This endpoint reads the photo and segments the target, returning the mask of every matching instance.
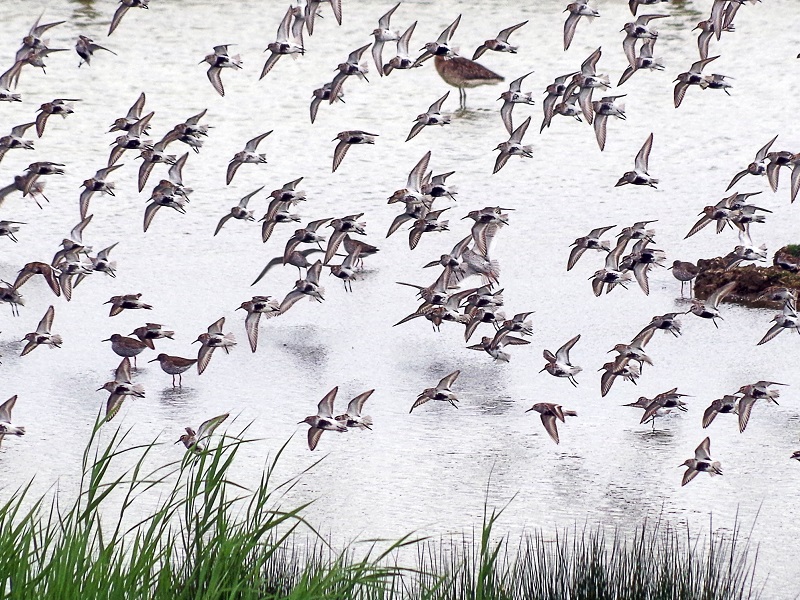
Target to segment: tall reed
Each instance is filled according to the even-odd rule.
[[[695,536],[659,523],[644,523],[632,537],[615,532],[610,538],[601,527],[557,531],[551,539],[540,531],[524,535],[517,545],[493,534],[503,510],[485,508],[479,535],[423,540],[407,536],[391,543],[374,542],[365,550],[335,549],[302,517],[308,503],[285,510],[280,503],[302,475],[276,485],[272,480],[285,444],[266,465],[257,486],[251,491],[231,480],[231,469],[242,446],[250,441],[226,436],[204,453],[187,452],[182,459],[148,469],[156,442],[124,447],[129,431],[118,430],[102,445],[96,427],[83,455],[80,484],[73,500],[65,501],[66,493],[57,489],[36,500],[29,499],[30,484],[19,489],[0,508],[0,598],[78,600],[109,599],[141,600],[292,599],[424,600],[587,599],[741,599],[758,597],[753,587],[756,556],[737,527],[730,535]]]

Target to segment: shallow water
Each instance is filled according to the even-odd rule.
[[[0,467],[3,496],[35,475],[40,492],[57,480],[66,491],[73,487],[85,441],[106,395],[96,391],[120,361],[101,340],[152,321],[176,330],[175,340],[156,343],[159,352],[192,357],[192,340],[221,315],[240,342],[229,357],[218,351],[203,376],[188,371],[181,390],[143,353],[135,379],[147,389],[147,398],[127,403],[111,426],[133,427],[129,441],[176,440],[184,427],[229,410],[236,418],[229,428],[263,440],[248,446],[240,479],[253,482],[265,459],[293,434],[279,468],[287,478],[325,456],[288,495],[287,503],[319,499],[309,510],[309,520],[343,539],[457,532],[479,523],[488,479],[490,505],[501,505],[516,494],[501,523],[510,532],[590,521],[629,529],[658,514],[702,530],[712,513],[715,527],[752,526],[767,598],[790,598],[800,594],[796,573],[800,466],[787,458],[800,444],[798,338],[787,334],[756,348],[774,312],[724,305],[721,327],[687,314],[682,338],[656,334],[648,349],[656,365],[646,368],[637,388],[621,381],[601,400],[597,369],[611,358],[605,351],[635,335],[655,314],[688,309],[669,270],[653,270],[649,297],[633,287],[594,298],[587,278],[602,265],[598,254],[587,253],[570,273],[564,271],[571,241],[595,227],[656,218],[657,244],[672,262],[726,254],[738,243],[731,230],[715,237],[711,228],[683,241],[701,208],[720,199],[730,179],[777,132],[776,150],[796,150],[800,140],[791,102],[800,92],[795,0],[745,5],[736,17],[737,31],[712,44],[713,70],[734,77],[732,94],[691,88],[679,110],[672,107],[672,79],[698,57],[692,28],[709,9],[703,0],[659,6],[673,17],[659,22],[658,54],[668,66],[664,73],[638,73],[623,86],[628,120],[609,122],[606,152],[599,152],[591,127],[559,118],[540,136],[541,106],[515,108],[515,122],[534,116],[525,141],[534,145],[534,160],[513,159],[493,176],[494,146],[508,138],[497,113],[500,87],[469,90],[468,110],[404,143],[414,117],[448,89],[431,67],[345,83],[345,104],[322,105],[313,127],[307,118],[310,97],[352,49],[367,43],[386,2],[347,2],[341,28],[326,11],[300,60],[281,59],[264,81],[257,78],[286,3],[154,0],[149,11],[131,10],[111,38],[104,36],[115,2],[50,2],[43,21],[68,20],[50,32],[51,47],[70,47],[81,32],[119,54],[97,53],[89,69],[70,51],[49,56],[47,74],[27,68],[20,79],[24,103],[0,105],[1,130],[32,119],[39,104],[55,97],[81,98],[66,121],[53,116],[34,152],[10,151],[0,164],[3,185],[36,159],[66,163],[67,176],[48,178],[44,210],[14,194],[0,209],[0,218],[25,222],[17,245],[0,238],[0,278],[8,280],[29,260],[49,261],[59,242],[78,221],[79,184],[107,162],[110,124],[145,90],[154,139],[205,107],[211,130],[201,154],[190,154],[183,180],[195,190],[186,215],[162,209],[145,235],[140,224],[148,192],[163,173],[158,164],[143,194],[135,194],[138,162],[129,150],[120,161],[116,197],[94,195],[85,239],[97,249],[121,242],[111,255],[119,263],[116,280],[97,273],[78,287],[70,303],[55,297],[38,277],[26,284],[20,318],[0,306],[0,397],[19,394],[14,420],[28,427],[28,435],[2,444]],[[304,221],[364,212],[370,242],[381,247],[350,294],[325,274],[326,302],[301,302],[281,318],[262,322],[258,353],[250,354],[238,305],[255,293],[283,298],[297,277],[294,268],[276,269],[254,288],[249,285],[270,258],[280,253],[293,228],[281,225],[263,246],[257,224],[231,221],[213,238],[217,222],[240,197],[264,184],[266,192],[302,175],[309,201],[297,207]],[[455,41],[465,53],[507,25],[530,19],[511,39],[521,46],[518,55],[485,54],[480,62],[511,79],[533,70],[523,89],[542,90],[558,75],[574,70],[601,44],[600,70],[616,81],[626,65],[619,30],[630,18],[626,2],[599,2],[602,19],[580,23],[570,51],[560,50],[564,3],[403,2],[392,20],[398,30],[419,19],[412,46],[416,49],[463,13]],[[431,283],[438,273],[420,268],[466,236],[471,222],[458,220],[472,209],[497,204],[515,209],[491,253],[500,262],[507,314],[536,310],[531,345],[511,348],[511,363],[493,363],[487,354],[466,350],[460,327],[444,325],[438,334],[422,319],[390,327],[417,307],[413,291],[394,282]],[[383,235],[399,209],[385,201],[429,148],[435,173],[453,170],[459,192],[450,212],[451,232],[425,235],[412,253],[402,230],[387,240]],[[373,431],[323,435],[317,453],[308,452],[302,420],[336,384],[340,390],[337,406],[366,389],[377,389],[365,407],[376,423]],[[709,401],[760,378],[785,383],[780,406],[758,403],[744,435],[726,414],[704,432],[699,423]],[[764,191],[756,203],[773,211],[753,235],[772,251],[797,239],[797,208],[788,203],[788,172],[775,195],[764,178],[746,178],[738,191]],[[0,55],[6,68],[43,3],[0,4]],[[625,403],[675,387],[692,396],[688,413],[659,420],[655,432]],[[214,44],[235,43],[246,69],[223,75],[226,97],[215,94],[198,63]],[[681,464],[707,434],[726,475],[680,487]],[[580,332],[572,361],[584,368],[577,388],[540,371],[542,349],[554,349]],[[658,190],[614,186],[652,130],[655,136],[650,172],[661,179]],[[39,349],[21,359],[19,339],[34,328],[50,303],[57,307],[53,330],[65,338],[61,350]],[[460,409],[429,403],[407,414],[417,394],[457,368]],[[252,136],[274,130],[261,144],[270,164],[242,166],[230,187],[223,184],[227,162]],[[552,444],[530,404],[555,401],[580,414],[560,427],[561,444]],[[334,135],[347,128],[379,133],[376,145],[352,148],[337,172],[330,174]],[[113,295],[140,292],[155,309],[109,317],[104,302]],[[165,461],[179,456],[180,448],[166,443],[156,454]],[[259,218],[267,209],[263,191],[250,204]],[[452,90],[444,111],[457,109],[457,90]]]

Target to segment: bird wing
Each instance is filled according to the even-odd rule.
[[[564,27],[564,50],[567,51],[573,39],[577,25],[580,19],[580,14],[570,12],[570,13],[565,22]]]
[[[36,333],[43,334],[49,334],[51,329],[54,317],[54,307],[51,305],[47,310],[45,314],[38,324],[37,328]]]
[[[109,36],[113,33],[130,7],[124,4],[120,4],[114,14],[109,28],[108,35]]]
[[[265,63],[260,76],[259,80],[264,78],[272,69],[275,66],[282,55],[279,53],[272,52],[268,58]]]
[[[360,416],[363,406],[366,401],[372,394],[376,390],[372,389],[358,395],[351,400],[348,405],[347,413],[354,416]]]
[[[640,172],[647,173],[650,153],[653,143],[653,132],[648,137],[635,159],[635,169]]]
[[[695,478],[699,472],[699,471],[689,466],[683,476],[681,485],[684,486]]]
[[[306,280],[318,286],[323,264],[321,260],[317,260],[312,266],[308,268],[307,273]],[[338,242],[337,245],[338,248]]]
[[[724,297],[728,295],[737,285],[737,281],[731,281],[721,287],[711,294],[706,301],[707,304],[713,306],[716,310]]]
[[[282,315],[297,302],[301,299],[307,295],[295,289],[288,293],[280,305],[279,311]]]
[[[406,222],[415,218],[407,213],[403,213],[395,217],[386,235],[387,238],[395,232]]]
[[[738,419],[740,432],[744,432],[749,421],[753,405],[755,404],[756,399],[750,396],[745,396],[739,400],[738,407],[738,413],[739,417]]]
[[[130,361],[128,357],[124,357],[118,366],[115,372],[115,382],[120,383],[131,383],[131,366]]]
[[[764,336],[756,345],[762,345],[772,340],[785,329],[781,324],[777,323],[772,326]]]
[[[382,77],[383,75],[382,51],[384,46],[384,42],[382,40],[376,39],[372,46],[371,53],[378,72]]]
[[[705,428],[709,427],[717,415],[722,404],[721,400],[714,400],[708,408],[704,412],[702,419],[702,427]]]
[[[143,230],[145,233],[148,229],[156,213],[161,207],[161,205],[154,202],[148,205],[145,210],[143,226]],[[62,287],[63,289],[63,282]]]
[[[234,158],[229,162],[226,173],[226,185],[230,184],[238,169],[243,163],[239,161]]]
[[[472,57],[472,60],[475,61],[481,56],[485,53],[488,48],[486,46],[482,44],[475,51]]]
[[[710,450],[710,438],[706,437],[696,449],[695,452],[695,459],[699,461],[711,461]]]
[[[198,371],[198,375],[202,374],[207,367],[213,354],[215,347],[202,345],[198,352],[197,365]]]
[[[648,296],[650,290],[648,277],[647,277],[650,266],[648,263],[636,263],[633,268],[634,275],[643,292]]]
[[[705,215],[699,219],[693,226],[687,234],[684,239],[692,236],[698,232],[714,220]]]
[[[679,82],[675,84],[674,93],[674,102],[675,108],[678,108],[682,102],[687,90],[688,90],[689,84],[683,82]]]
[[[601,377],[601,396],[603,397],[608,394],[617,376],[611,371],[605,371]]]
[[[107,400],[106,409],[106,414],[105,421],[107,422],[113,419],[116,414],[118,413],[121,408],[124,401],[125,397],[124,395],[116,394],[111,394]]]
[[[224,88],[221,79],[221,67],[211,66],[207,71],[207,76],[212,86],[219,94],[219,95],[225,97]]]
[[[138,175],[138,188],[141,193],[153,168],[155,163],[148,160],[144,160],[139,168]]]
[[[317,416],[325,418],[333,419],[334,401],[338,391],[338,385],[328,392],[318,404],[318,411]]]
[[[0,406],[0,421],[11,422],[11,412],[14,406],[17,399],[17,395],[14,395],[6,401]]]
[[[638,38],[631,35],[627,35],[623,42],[623,49],[630,66],[634,68],[636,67],[637,58],[636,55],[636,50],[635,46]]]
[[[598,48],[582,63],[581,68],[581,73],[585,75],[596,76],[596,65],[600,58],[602,53],[601,48]]]
[[[437,390],[448,390],[456,381],[460,374],[460,370],[456,370],[442,378],[439,382],[436,387]]]
[[[210,437],[216,428],[229,417],[229,413],[226,413],[207,420],[201,424],[197,432],[197,437],[198,441],[204,437]]]
[[[213,235],[216,236],[227,221],[232,218],[232,216],[229,212],[229,214],[224,215],[220,220],[217,226]]]
[[[559,444],[559,438],[556,421],[556,417],[551,414],[541,414],[541,420],[544,427],[547,432],[556,444]]]
[[[569,352],[580,339],[581,335],[579,334],[574,337],[557,350],[556,355],[556,360],[561,363],[568,364],[570,363],[569,358]]]
[[[603,114],[597,114],[593,123],[597,141],[601,151],[603,152],[606,141],[606,133],[608,116]]]
[[[324,430],[316,427],[310,427],[308,431],[307,438],[309,450],[313,451],[316,447],[321,436]]]
[[[437,39],[437,44],[446,44],[451,38],[454,33],[460,22],[461,15],[459,14],[457,18],[443,31]]]
[[[778,135],[776,135],[766,144],[758,151],[755,157],[755,162],[760,162],[764,160],[768,152],[772,145],[777,139]]]
[[[270,130],[248,141],[245,146],[245,151],[250,152],[255,152],[258,146],[263,139],[270,135],[274,131]]]
[[[261,314],[260,312],[249,312],[245,321],[245,327],[252,352],[256,353],[259,331],[258,327]]]
[[[509,134],[513,133],[513,124],[512,113],[515,103],[510,101],[506,100],[503,104],[500,111],[501,118]]]
[[[345,140],[340,140],[336,147],[334,151],[332,172],[335,172],[338,167],[341,163],[345,156],[350,146],[350,144]]]
[[[508,161],[510,154],[502,150],[501,151],[496,160],[493,171],[493,174],[497,173]]]
[[[531,117],[529,117],[513,131],[509,140],[511,142],[521,143],[524,136],[531,121]]]
[[[324,264],[326,264],[332,259],[339,247],[343,239],[346,234],[341,231],[334,231],[331,235],[328,242],[325,253]]]

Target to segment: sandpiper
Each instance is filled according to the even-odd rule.
[[[198,64],[208,63],[210,66],[207,72],[207,76],[213,87],[221,97],[225,95],[224,88],[221,79],[221,72],[223,68],[242,69],[242,63],[240,55],[228,56],[228,45],[218,45],[213,47],[213,53],[205,56],[203,60]]]
[[[686,313],[673,312],[660,315],[654,316],[651,321],[637,336],[642,334],[648,330],[662,330],[671,333],[676,337],[681,336],[681,324],[677,319],[678,315]]]
[[[125,134],[117,137],[112,144],[112,148],[109,155],[107,166],[110,167],[115,164],[127,149],[140,150],[153,148],[152,140],[143,138],[149,125],[150,121],[155,113],[151,111],[127,129]]]
[[[306,297],[321,303],[324,299],[324,287],[319,285],[319,278],[321,274],[322,266],[322,261],[318,260],[307,270],[306,279],[301,279],[296,281],[294,289],[289,292],[281,303],[279,308],[280,314],[284,314],[288,310],[299,300]]]
[[[125,117],[116,118],[109,131],[109,132],[118,131],[127,131],[140,120],[142,111],[147,97],[143,91],[128,111]]]
[[[232,218],[239,220],[250,221],[255,221],[252,211],[247,210],[247,206],[249,201],[254,195],[262,190],[264,186],[261,187],[243,197],[236,206],[230,208],[229,213],[221,218],[215,230],[214,235],[215,237],[217,235],[225,223]]]
[[[720,399],[715,399],[704,412],[702,420],[702,427],[705,428],[709,427],[714,420],[717,414],[738,414],[738,405],[739,397],[732,395],[725,395]]]
[[[442,378],[436,386],[432,388],[427,388],[422,391],[412,406],[409,412],[413,412],[414,409],[430,400],[444,401],[457,408],[456,402],[458,402],[458,398],[450,389],[460,374],[460,370],[456,370]]]
[[[515,31],[525,25],[529,21],[525,21],[504,29],[500,31],[496,38],[484,41],[475,51],[472,58],[473,61],[477,60],[485,51],[490,50],[500,52],[516,53],[519,47],[511,45],[508,40],[509,36]]]
[[[253,296],[251,300],[243,302],[237,309],[245,310],[247,314],[245,321],[245,327],[252,352],[256,352],[258,339],[258,326],[262,314],[267,318],[277,316],[280,312],[280,304],[269,296]]]
[[[312,100],[310,106],[310,115],[311,123],[313,124],[316,118],[319,106],[323,101],[331,99],[332,82],[328,82],[321,87],[316,89],[313,91]],[[340,90],[338,94],[334,99],[334,101],[339,101],[344,103],[343,96],[345,95]]]
[[[547,432],[556,444],[559,444],[559,437],[556,419],[565,422],[565,416],[577,416],[577,411],[565,410],[560,405],[553,403],[537,403],[525,412],[535,411],[539,413],[544,427]]]
[[[508,345],[525,345],[530,344],[530,341],[510,335],[507,330],[500,330],[492,337],[483,336],[479,344],[468,346],[469,349],[486,351],[495,361],[510,362],[510,354],[501,350]]]
[[[198,362],[197,359],[191,359],[168,355],[164,353],[160,353],[156,358],[147,362],[153,362],[158,361],[163,371],[172,376],[172,384],[175,388],[175,375],[179,376],[177,387],[182,387],[181,374],[189,369]]]
[[[379,70],[382,76],[387,76],[395,69],[405,70],[417,67],[421,65],[412,58],[409,53],[409,49],[410,39],[415,29],[417,23],[415,20],[397,40],[397,45],[396,56],[392,58],[385,64]],[[375,56],[375,49],[376,43],[373,47],[373,56]]]
[[[236,172],[241,165],[245,163],[267,164],[266,154],[260,154],[256,153],[256,149],[261,141],[272,133],[272,129],[253,138],[246,143],[244,150],[236,153],[229,163],[226,174],[226,185],[230,184]]]
[[[699,267],[690,262],[686,261],[675,260],[669,269],[671,269],[674,277],[681,282],[681,297],[684,298],[684,286],[688,281],[689,287],[689,297],[693,298],[693,286],[692,282],[696,278],[700,271]]]
[[[749,164],[746,168],[735,175],[726,189],[726,191],[729,190],[745,176],[749,174],[758,176],[766,174],[766,157],[772,145],[778,137],[777,133],[769,142],[759,149],[755,156],[754,161]]]
[[[540,134],[545,127],[549,127],[552,119],[555,113],[555,108],[562,97],[567,87],[566,80],[577,74],[573,72],[568,74],[557,77],[552,84],[548,85],[545,92],[547,94],[543,102],[543,107],[544,117],[540,129]]]
[[[305,21],[309,35],[313,35],[313,29],[315,18],[319,13],[319,8],[322,3],[330,4],[338,25],[342,25],[342,0],[308,0],[305,9]]]
[[[23,436],[26,432],[25,427],[12,424],[11,419],[11,413],[15,405],[17,399],[17,395],[14,395],[2,404],[0,404],[0,446],[4,438],[7,435]]]
[[[622,103],[615,103],[615,100],[626,95],[621,95],[607,96],[598,101],[592,101],[593,112],[595,113],[595,117],[593,125],[597,141],[601,151],[604,150],[606,139],[606,132],[608,117],[613,116],[619,119],[625,120],[626,116],[624,111],[626,106]]]
[[[604,364],[600,371],[605,371],[601,377],[601,396],[603,397],[608,394],[613,384],[618,376],[631,383],[635,384],[641,372],[639,363],[632,363],[630,358],[620,355],[612,362]]]
[[[633,171],[626,172],[618,181],[615,186],[616,187],[628,184],[639,185],[646,185],[655,188],[659,180],[650,176],[648,172],[648,168],[649,158],[653,143],[653,133],[651,133],[646,140],[639,152],[635,158],[635,167]]]
[[[409,231],[409,247],[411,250],[415,249],[419,242],[423,233],[430,232],[434,232],[449,231],[449,221],[445,220],[439,221],[438,219],[449,207],[444,209],[427,212],[424,217],[417,219]]]
[[[500,111],[501,118],[509,134],[513,133],[513,122],[512,115],[513,109],[516,104],[524,104],[533,105],[535,103],[532,97],[532,92],[521,92],[522,81],[533,72],[530,72],[514,80],[510,85],[508,91],[502,93],[498,99],[505,100]]]
[[[324,262],[325,265],[331,260],[338,249],[345,236],[351,233],[362,235],[366,235],[366,222],[361,222],[357,220],[362,217],[364,213],[357,213],[359,214],[348,215],[344,217],[332,219],[326,226],[334,229],[327,244]]]
[[[382,53],[383,47],[386,42],[397,41],[401,38],[399,32],[390,30],[390,19],[400,5],[400,1],[380,17],[378,26],[372,33],[374,40],[371,51],[377,71],[383,76],[383,68]]]
[[[148,348],[147,344],[137,339],[123,336],[119,334],[113,334],[111,337],[101,341],[110,341],[112,345],[112,349],[118,356],[125,357],[132,357],[134,360],[134,368],[136,368],[136,356]]]
[[[110,173],[125,165],[117,164],[109,167],[98,170],[93,177],[84,181],[82,185],[85,189],[81,192],[79,201],[80,205],[80,214],[82,219],[86,218],[89,206],[89,201],[96,192],[115,196],[114,190],[115,184],[105,180]]]
[[[449,90],[447,93],[430,105],[427,111],[417,116],[410,132],[405,141],[409,141],[427,126],[434,125],[438,125],[442,126],[450,124],[451,119],[449,115],[441,115],[441,109],[444,102],[449,97]]]
[[[120,4],[113,16],[107,36],[110,36],[119,25],[123,17],[130,8],[135,8],[148,9],[149,0],[119,0]]]
[[[634,65],[628,65],[622,75],[617,85],[620,86],[628,80],[636,71],[645,69],[653,71],[656,70],[663,71],[665,68],[661,58],[654,57],[654,49],[656,38],[644,39]]]
[[[590,21],[594,18],[600,16],[599,12],[592,8],[585,2],[573,2],[568,5],[564,12],[570,12],[564,24],[564,51],[567,51],[573,39],[577,25],[581,17],[586,17]]]
[[[105,47],[95,43],[91,38],[80,34],[76,43],[75,49],[81,60],[79,62],[79,68],[84,63],[90,66],[91,58],[96,50],[103,50],[115,55],[115,52]]]
[[[208,449],[209,439],[217,427],[229,417],[229,412],[207,420],[202,423],[197,431],[189,427],[185,428],[186,433],[182,435],[175,443],[183,443],[186,449],[198,453],[200,453]]]
[[[691,313],[703,318],[711,319],[717,329],[718,327],[716,319],[723,319],[719,313],[718,308],[721,301],[737,286],[738,282],[731,281],[719,288],[708,297],[705,301],[693,300],[692,305],[687,313]]]
[[[152,306],[141,301],[140,299],[143,294],[140,293],[114,296],[103,304],[112,304],[110,309],[109,316],[115,316],[119,314],[124,310],[144,309],[148,310],[152,310]]]
[[[531,117],[529,117],[512,132],[509,140],[498,145],[494,150],[500,150],[500,154],[498,155],[494,165],[493,174],[497,173],[507,162],[510,156],[514,155],[526,158],[532,158],[533,145],[522,145],[522,140],[531,121]]]
[[[686,466],[687,469],[683,476],[681,485],[684,486],[692,480],[699,472],[708,472],[711,476],[718,475],[722,475],[721,465],[719,461],[713,461],[710,455],[710,440],[707,436],[696,449],[694,459],[688,459],[679,466]]]
[[[18,290],[34,275],[42,275],[47,284],[56,296],[60,296],[61,292],[57,276],[56,270],[51,266],[46,263],[40,262],[30,262],[23,266],[14,282],[12,287]]]
[[[641,370],[644,363],[653,365],[651,358],[646,354],[644,349],[647,343],[651,340],[655,330],[651,328],[646,328],[636,336],[633,339],[629,344],[617,344],[608,352],[617,352],[620,357],[638,361]]]
[[[311,426],[308,431],[308,442],[309,450],[314,451],[324,430],[341,432],[345,432],[349,429],[346,425],[339,422],[333,417],[333,407],[335,398],[338,391],[338,385],[325,395],[318,405],[318,411],[316,415],[312,415],[307,417],[297,424],[305,423]]]
[[[331,269],[330,274],[342,280],[346,291],[352,292],[352,281],[356,279],[357,266],[360,259],[360,248],[354,248],[353,251],[348,253],[343,261],[341,265],[326,265]]]
[[[577,382],[574,376],[583,370],[581,367],[572,365],[570,362],[569,352],[580,339],[580,334],[571,339],[558,349],[555,355],[548,350],[543,350],[543,355],[547,363],[540,372],[546,371],[554,376],[567,378],[572,385],[577,387]]]
[[[372,44],[367,44],[349,53],[346,61],[337,66],[338,71],[331,82],[331,92],[329,100],[330,105],[334,102],[340,93],[344,82],[349,77],[355,75],[359,78],[368,82],[366,75],[368,71],[368,66],[366,62],[360,62],[362,56],[365,51]]]
[[[339,141],[334,151],[332,172],[335,172],[338,167],[341,163],[350,146],[356,144],[374,144],[378,134],[373,134],[358,130],[347,130],[339,133],[332,141],[340,140]]]
[[[15,221],[0,220],[0,237],[6,236],[17,244],[18,240],[15,235],[20,229],[17,225],[24,225],[27,223]]]
[[[62,341],[62,336],[50,333],[52,326],[54,315],[54,307],[50,306],[47,310],[44,316],[40,321],[35,332],[26,334],[22,341],[26,341],[27,343],[19,356],[24,356],[40,345],[46,345],[51,348],[60,348]]]
[[[25,140],[22,137],[29,128],[35,125],[35,122],[29,122],[13,127],[10,134],[0,138],[0,161],[9,149],[19,149],[34,150],[33,140]]]
[[[125,357],[120,363],[115,372],[114,380],[107,382],[96,391],[105,390],[111,393],[106,404],[106,415],[105,420],[110,421],[119,411],[126,396],[130,396],[142,398],[145,396],[144,387],[140,384],[133,384],[131,378],[131,367],[129,358]]]
[[[41,139],[48,119],[51,115],[60,115],[65,118],[70,114],[74,114],[74,108],[68,103],[73,102],[79,102],[81,99],[62,99],[58,98],[46,103],[42,104],[38,110],[40,111],[36,118],[36,128],[37,136]]]
[[[444,29],[435,42],[429,42],[424,45],[422,49],[425,52],[415,61],[418,65],[434,56],[451,56],[455,55],[449,44],[452,37],[460,22],[461,16],[460,14],[449,26]]]
[[[602,293],[605,285],[607,294],[618,285],[627,289],[626,285],[631,279],[629,274],[620,270],[620,260],[628,241],[624,237],[620,237],[616,247],[606,255],[605,267],[595,272],[589,279],[592,280],[592,287],[594,295],[599,297]]]
[[[644,397],[639,398],[639,402],[646,405],[640,424],[644,424],[651,420],[654,429],[655,423],[655,417],[667,414],[674,408],[685,413],[688,410],[685,403],[679,398],[688,397],[686,394],[677,393],[677,388],[670,389],[672,390],[657,394],[651,401]]]
[[[567,271],[571,270],[587,249],[610,252],[610,242],[606,240],[602,241],[599,239],[605,232],[615,227],[615,225],[596,228],[590,231],[588,235],[578,238],[570,245],[575,247],[571,250],[567,265]]]
[[[601,88],[606,89],[610,88],[610,80],[608,74],[599,74],[596,72],[597,64],[602,54],[601,48],[598,48],[583,61],[580,72],[574,75],[570,83],[564,91],[563,97],[565,102],[570,102],[574,93],[578,91],[577,101],[581,108],[581,112],[589,124],[593,123],[592,96],[594,88]]]
[[[21,294],[9,283],[0,280],[0,302],[8,303],[11,306],[12,316],[19,316],[19,306],[24,306],[25,302]]]
[[[174,331],[164,329],[161,324],[151,323],[146,323],[145,326],[137,327],[130,335],[134,335],[147,345],[151,349],[155,349],[154,340],[159,339],[174,339],[173,337],[175,333]]]
[[[623,42],[623,49],[631,67],[636,67],[636,42],[641,39],[656,39],[659,33],[647,25],[652,20],[668,17],[670,15],[649,14],[640,16],[633,22],[626,23],[622,31],[626,32],[626,36]]]
[[[373,420],[370,416],[361,414],[365,403],[375,390],[372,389],[358,395],[349,402],[346,413],[335,417],[335,421],[343,422],[349,428],[372,429]]]
[[[265,51],[269,50],[271,53],[263,68],[259,79],[261,79],[269,73],[282,55],[289,55],[304,54],[305,50],[301,39],[294,35],[292,25],[294,14],[293,7],[289,7],[279,26],[277,32],[276,41],[269,43]],[[302,35],[302,26],[299,31]]]
[[[216,348],[221,347],[229,355],[230,348],[236,345],[235,336],[231,333],[223,333],[222,328],[224,327],[225,317],[221,317],[207,328],[207,333],[200,334],[193,343],[200,342],[201,346],[198,352],[198,360],[197,364],[199,376],[206,369],[213,353]]]

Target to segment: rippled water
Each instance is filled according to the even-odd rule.
[[[594,298],[587,278],[600,266],[600,255],[587,254],[571,273],[564,272],[570,242],[595,227],[657,218],[657,244],[672,261],[727,254],[737,242],[734,234],[706,231],[683,241],[700,208],[721,198],[729,180],[777,132],[776,149],[798,150],[794,100],[800,92],[795,0],[744,6],[737,17],[737,31],[711,47],[723,56],[708,70],[734,76],[732,94],[690,89],[680,110],[672,107],[672,79],[698,57],[692,27],[709,11],[710,1],[682,2],[657,7],[673,16],[660,22],[657,52],[668,66],[664,73],[637,73],[625,86],[628,120],[610,122],[606,150],[600,154],[591,128],[559,117],[542,136],[532,126],[525,141],[534,145],[534,160],[512,158],[500,174],[491,175],[495,145],[508,138],[498,116],[500,87],[470,90],[467,113],[455,114],[451,126],[427,130],[405,144],[413,118],[448,89],[429,64],[417,70],[345,83],[346,104],[322,105],[315,126],[308,122],[308,100],[351,50],[366,43],[387,2],[345,0],[345,22],[340,28],[326,11],[300,60],[283,59],[263,81],[257,79],[284,8],[285,3],[153,0],[149,12],[131,10],[112,37],[104,36],[115,2],[49,2],[44,21],[68,20],[50,32],[51,47],[70,47],[82,32],[119,54],[97,53],[91,68],[81,67],[72,51],[49,56],[47,74],[27,68],[20,81],[25,103],[0,105],[1,130],[32,119],[39,104],[55,97],[81,98],[69,119],[52,118],[34,152],[11,151],[0,164],[3,185],[35,159],[66,163],[67,176],[48,178],[44,210],[15,194],[0,209],[0,218],[26,222],[16,244],[0,238],[0,278],[10,280],[25,262],[48,259],[78,219],[79,185],[107,160],[110,124],[145,90],[154,138],[205,107],[212,130],[200,155],[190,155],[183,179],[195,190],[186,215],[162,209],[146,235],[140,229],[147,194],[136,194],[134,153],[127,152],[114,176],[118,195],[93,197],[85,239],[97,249],[116,243],[117,279],[96,274],[78,287],[71,302],[54,298],[39,277],[26,284],[20,318],[0,306],[0,396],[20,395],[13,417],[29,429],[25,438],[7,440],[0,452],[0,480],[5,494],[35,475],[38,489],[72,486],[84,443],[106,394],[95,392],[119,362],[103,339],[154,320],[176,330],[175,340],[158,343],[158,351],[192,357],[191,341],[221,315],[241,342],[229,357],[218,351],[202,378],[189,371],[180,390],[144,353],[136,377],[147,389],[147,398],[126,403],[113,425],[133,426],[130,442],[177,439],[184,427],[229,410],[260,442],[248,446],[241,479],[253,478],[268,456],[294,434],[279,468],[289,477],[328,453],[290,493],[288,503],[316,499],[309,518],[344,539],[456,532],[478,524],[490,475],[489,503],[500,504],[517,495],[502,521],[509,532],[589,521],[628,528],[659,514],[701,530],[712,513],[715,527],[732,528],[736,513],[758,541],[767,597],[795,597],[800,591],[796,576],[800,466],[787,458],[800,444],[798,339],[787,334],[756,348],[773,312],[724,305],[720,328],[687,314],[681,339],[659,333],[647,348],[656,365],[646,369],[638,387],[620,382],[601,400],[598,370],[612,345],[629,339],[656,314],[688,309],[669,270],[654,270],[649,298],[633,288]],[[327,274],[325,303],[301,302],[283,317],[263,323],[258,353],[250,354],[238,305],[255,293],[283,297],[297,277],[293,268],[275,269],[255,288],[249,285],[267,261],[280,252],[292,229],[281,225],[263,246],[257,224],[232,221],[214,238],[215,223],[241,196],[264,184],[268,191],[301,176],[310,201],[298,207],[304,220],[365,212],[370,242],[381,247],[350,295]],[[560,50],[564,2],[448,2],[403,2],[392,22],[400,30],[417,18],[414,50],[463,13],[455,41],[466,53],[505,26],[531,19],[512,39],[521,46],[518,55],[486,54],[480,62],[512,79],[532,70],[524,89],[542,90],[555,76],[575,70],[598,45],[604,47],[599,69],[617,80],[625,65],[619,30],[630,18],[626,2],[599,2],[602,19],[581,23],[569,52]],[[492,252],[501,265],[508,314],[534,310],[535,333],[529,346],[513,348],[510,364],[495,363],[485,354],[466,350],[460,327],[444,325],[438,334],[422,319],[390,327],[417,307],[412,290],[394,282],[430,283],[437,274],[420,268],[468,233],[467,210],[498,204],[516,209]],[[399,210],[385,201],[429,148],[435,172],[454,170],[459,193],[449,212],[452,232],[426,235],[412,253],[402,231],[387,240],[383,234]],[[335,384],[341,402],[369,388],[377,389],[366,405],[375,430],[323,436],[317,453],[308,453],[302,420]],[[699,419],[710,401],[760,378],[786,383],[780,406],[758,404],[745,434],[724,414],[705,432]],[[748,178],[739,191],[764,191],[757,203],[775,212],[753,234],[771,250],[798,241],[797,208],[788,203],[788,173],[776,195],[762,179]],[[660,420],[656,431],[638,423],[640,412],[620,405],[675,387],[691,396],[689,413]],[[0,55],[6,68],[42,3],[0,3]],[[214,44],[236,44],[246,69],[223,75],[227,97],[215,94],[198,63]],[[554,349],[579,332],[582,336],[571,358],[584,368],[578,388],[540,371],[542,348]],[[726,475],[680,487],[680,464],[707,434]],[[651,130],[655,136],[650,171],[661,180],[658,190],[614,186]],[[54,331],[65,338],[61,350],[40,349],[21,359],[19,342],[52,303],[56,308]],[[407,414],[418,392],[458,368],[459,411],[432,403]],[[580,413],[561,427],[561,445],[552,444],[529,405],[541,401],[557,402]],[[242,166],[230,187],[223,185],[227,161],[248,139],[274,129],[261,146],[270,164]],[[380,133],[376,145],[353,147],[337,173],[330,174],[334,135],[347,128]],[[104,302],[113,295],[140,292],[155,310],[108,317]],[[530,113],[538,126],[542,107],[516,107],[517,123]],[[165,460],[179,456],[179,447],[164,445],[157,454]],[[251,204],[259,218],[267,208],[262,192]],[[458,108],[454,89],[444,111]]]

